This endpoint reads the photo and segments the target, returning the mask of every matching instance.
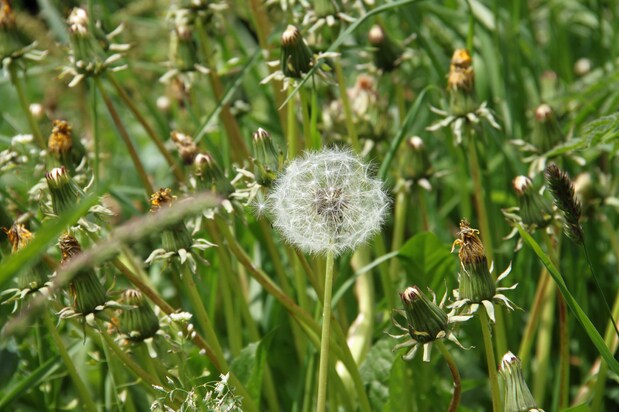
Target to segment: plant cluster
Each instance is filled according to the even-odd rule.
[[[618,408],[619,269],[619,183],[617,91],[619,18],[614,2],[389,1],[339,0],[298,1],[220,0],[37,2],[0,0],[0,259],[0,410],[255,411],[468,411],[613,410]]]

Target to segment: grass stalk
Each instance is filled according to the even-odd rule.
[[[42,318],[45,325],[48,330],[53,341],[64,363],[68,373],[72,381],[83,404],[84,409],[89,412],[97,412],[97,408],[85,384],[80,376],[63,342],[61,337],[48,312],[44,309]]]
[[[435,343],[447,363],[453,378],[454,387],[454,391],[448,408],[448,412],[455,412],[457,411],[461,396],[461,389],[462,391],[460,374],[457,366],[452,356],[444,344],[441,340],[436,340]]]
[[[101,137],[99,131],[99,126],[97,107],[97,99],[96,82],[93,78],[91,89],[91,122],[94,151],[94,160],[93,171],[95,190],[98,191],[100,187],[100,175],[101,167],[100,169],[101,151]]]
[[[146,192],[147,197],[154,193],[154,189],[134,146],[125,127],[122,122],[119,115],[107,93],[99,77],[94,78],[96,86],[100,93],[116,127],[125,145],[132,160],[134,167],[137,172],[139,177]]]
[[[344,110],[345,120],[348,135],[352,148],[356,153],[360,153],[361,147],[356,130],[349,98],[348,96],[346,83],[341,64],[340,59],[336,58],[333,62],[334,67],[339,90],[340,99]]]
[[[319,370],[318,381],[317,412],[324,412],[326,405],[326,395],[328,372],[329,342],[329,338],[331,331],[331,304],[334,264],[334,253],[329,249],[326,258],[325,281],[323,305],[323,320],[321,336]]]
[[[22,110],[27,119],[34,138],[35,142],[40,149],[46,149],[47,145],[36,120],[33,115],[30,109],[26,93],[17,72],[17,67],[16,63],[12,62],[8,65],[9,76],[11,84],[15,87]]]
[[[491,335],[490,325],[488,316],[484,308],[480,308],[478,312],[484,344],[490,384],[493,409],[494,412],[501,412],[502,409],[500,393],[498,381],[497,364],[495,358],[493,345]]]
[[[151,140],[163,156],[170,167],[178,183],[180,184],[184,182],[184,176],[183,171],[168,149],[166,148],[164,142],[159,137],[124,89],[110,73],[107,73],[106,78],[112,85],[121,99],[142,126]]]

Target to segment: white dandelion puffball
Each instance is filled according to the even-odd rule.
[[[333,252],[336,256],[347,250],[353,250],[381,228],[388,205],[388,199],[382,187],[382,181],[370,177],[368,165],[350,151],[332,148],[314,152],[308,152],[291,162],[276,182],[275,189],[269,194],[267,205],[274,218],[273,224],[289,242],[308,253],[320,253]]]

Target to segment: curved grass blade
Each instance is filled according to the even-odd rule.
[[[610,369],[615,373],[619,373],[619,362],[616,361],[603,339],[593,324],[581,308],[567,287],[561,274],[551,261],[547,254],[544,253],[538,243],[519,225],[517,228],[521,236],[527,245],[533,250],[540,260],[548,270],[557,285],[570,309],[583,327],[602,357],[605,361]]]

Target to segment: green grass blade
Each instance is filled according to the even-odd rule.
[[[568,289],[561,274],[551,261],[547,254],[544,253],[538,243],[519,225],[517,228],[525,243],[533,250],[540,260],[548,270],[564,297],[570,309],[576,317],[579,322],[583,327],[602,357],[613,372],[619,373],[619,364],[614,358],[601,336]]]
[[[32,241],[24,248],[7,258],[0,268],[0,289],[21,269],[32,263],[37,257],[42,255],[50,243],[57,238],[69,226],[75,223],[78,219],[86,214],[90,208],[98,202],[98,196],[93,194],[85,197],[78,203],[74,209],[56,219],[50,220],[42,225],[40,229],[36,231],[36,235]]]

